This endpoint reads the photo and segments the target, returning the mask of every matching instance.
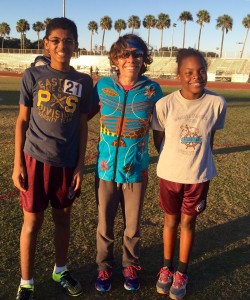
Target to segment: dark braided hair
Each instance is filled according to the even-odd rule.
[[[182,62],[185,58],[187,58],[191,56],[195,56],[199,58],[200,58],[201,62],[202,60],[203,62],[206,67],[206,69],[208,68],[208,64],[205,58],[202,53],[198,50],[191,48],[185,49],[187,48],[183,48],[178,51],[176,59],[177,65],[177,75],[178,73],[179,75]]]

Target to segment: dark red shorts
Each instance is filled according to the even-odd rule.
[[[60,209],[68,207],[72,205],[76,196],[79,196],[80,192],[74,193],[70,188],[72,180],[74,169],[72,168],[53,167],[53,166],[40,162],[26,154],[25,155],[28,182],[27,180],[27,192],[20,192],[20,203],[25,211],[34,213],[44,211],[48,206],[50,201],[52,208]]]
[[[176,215],[181,212],[188,215],[193,216],[197,215],[205,210],[206,206],[206,201],[209,188],[209,181],[201,183],[193,184],[184,184],[172,182],[161,178],[159,179],[160,191],[160,197],[159,202],[162,209],[168,214],[172,215]]]

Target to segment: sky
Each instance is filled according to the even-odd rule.
[[[163,47],[171,47],[173,37],[173,45],[179,48],[182,47],[183,34],[184,28],[183,23],[178,20],[180,14],[184,11],[188,11],[192,14],[194,21],[187,22],[186,29],[186,34],[185,47],[190,47],[197,48],[198,40],[199,25],[196,23],[198,10],[207,10],[210,14],[211,19],[209,24],[204,24],[201,35],[200,50],[207,51],[218,52],[221,43],[222,33],[221,29],[216,29],[216,19],[225,14],[229,15],[233,20],[233,30],[225,34],[223,50],[225,57],[229,57],[238,58],[246,35],[246,29],[242,24],[243,18],[250,14],[250,0],[156,0],[65,0],[65,16],[76,23],[78,30],[80,48],[90,49],[90,32],[88,29],[88,23],[95,20],[99,25],[101,17],[108,16],[113,20],[113,24],[118,19],[123,19],[127,22],[131,15],[136,15],[143,21],[144,17],[149,14],[153,15],[156,19],[160,13],[168,14],[171,20],[171,24],[176,23],[177,25],[173,30],[173,27],[164,30],[163,37]],[[30,25],[30,30],[26,32],[26,36],[32,41],[37,40],[37,34],[32,28],[33,24],[38,21],[43,22],[46,18],[63,17],[63,0],[0,0],[1,7],[0,14],[0,23],[5,22],[9,24],[11,31],[9,36],[12,38],[20,38],[20,34],[16,30],[16,24],[19,19],[26,19]],[[112,43],[118,38],[118,34],[113,27],[110,31],[106,31],[105,36],[104,45],[108,51]],[[156,49],[160,49],[160,30],[153,28],[150,32],[150,45]],[[141,28],[133,32],[141,36],[146,42],[148,39],[148,31],[141,23]],[[93,45],[101,45],[103,30],[99,27],[98,34],[93,35]],[[250,58],[250,33],[249,33],[244,52],[244,57]],[[121,34],[130,33],[132,29],[127,29]],[[45,32],[41,32],[41,37],[43,37]]]

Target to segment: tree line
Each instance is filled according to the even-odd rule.
[[[148,37],[147,42],[150,46],[150,29],[155,28],[161,30],[160,45],[160,50],[164,48],[162,47],[163,35],[163,30],[171,27],[175,28],[176,23],[171,24],[171,20],[168,14],[160,13],[156,19],[153,15],[146,15],[142,21],[137,15],[132,15],[128,18],[127,22],[123,19],[117,19],[114,23],[114,28],[117,32],[119,37],[122,31],[128,28],[132,30],[132,34],[135,29],[140,29],[141,25],[148,30]],[[99,27],[103,30],[101,48],[102,52],[104,49],[105,32],[112,29],[113,25],[113,21],[108,15],[100,19],[99,25],[94,19],[88,23],[88,29],[90,32],[90,50],[92,53],[92,39],[94,34],[98,32]],[[227,34],[233,27],[233,20],[231,16],[225,14],[216,18],[216,29],[221,29],[222,33],[219,58],[222,56],[223,46],[225,34]],[[196,15],[196,22],[199,26],[198,43],[198,51],[200,48],[200,44],[202,29],[205,23],[210,23],[210,13],[206,10],[200,10]],[[17,32],[20,33],[20,49],[25,49],[26,31],[30,31],[30,25],[26,19],[20,19],[16,25]],[[47,17],[44,22],[38,21],[33,24],[32,28],[37,34],[37,50],[42,46],[42,40],[40,40],[40,33],[45,30],[48,23],[51,19]],[[186,28],[187,22],[194,21],[192,14],[188,11],[183,11],[177,20],[183,23],[183,38],[182,47],[185,48]],[[250,26],[250,13],[242,19],[242,25],[247,29],[240,56],[242,58],[247,39]],[[5,37],[10,34],[11,29],[7,23],[0,23],[0,37],[2,37],[2,48],[3,50]]]

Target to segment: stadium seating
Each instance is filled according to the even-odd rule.
[[[232,81],[236,80],[238,82],[249,82],[250,66],[250,59],[230,59],[208,58],[208,66],[209,80]],[[98,76],[105,76],[110,74],[110,65],[107,55],[80,55],[82,56],[71,58],[71,65],[76,69],[82,72],[89,73],[92,65],[93,76],[98,69]],[[26,54],[0,53],[0,71],[5,71],[21,73],[34,61],[36,54]],[[149,66],[149,70],[145,74],[153,78],[175,78],[177,65],[174,57],[158,57],[154,57],[153,63]]]

